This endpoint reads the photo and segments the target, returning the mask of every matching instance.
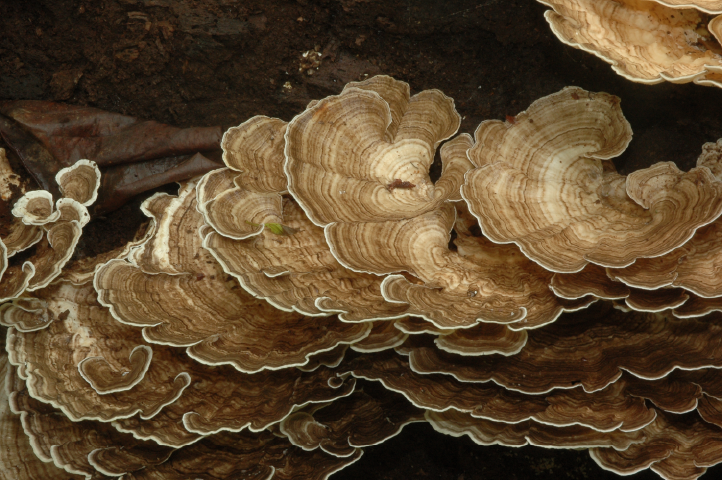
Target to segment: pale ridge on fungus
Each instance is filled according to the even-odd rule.
[[[711,14],[722,14],[722,1],[718,0],[653,0],[659,3],[677,9],[687,9],[692,8]]]
[[[601,432],[582,426],[559,427],[546,425],[530,420],[515,424],[509,424],[482,419],[472,418],[469,414],[452,410],[437,412],[428,410],[425,417],[436,431],[457,437],[467,435],[471,440],[480,445],[502,445],[518,447],[526,445],[532,445],[549,448],[578,448],[611,447],[610,450],[626,450],[632,445],[643,442],[644,437],[641,429],[633,432],[614,431],[610,432]]]

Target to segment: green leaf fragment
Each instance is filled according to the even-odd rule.
[[[276,223],[266,223],[265,226],[273,233],[277,235],[282,235],[284,234],[283,225]]]

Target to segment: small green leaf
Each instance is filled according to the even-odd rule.
[[[283,235],[284,233],[283,225],[276,223],[266,223],[265,226],[273,233],[277,235]]]

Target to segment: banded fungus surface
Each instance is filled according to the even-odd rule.
[[[325,478],[359,459],[364,448],[390,440],[412,422],[428,422],[441,434],[470,437],[477,444],[586,449],[601,467],[625,475],[648,467],[666,479],[695,479],[722,459],[722,356],[719,348],[722,302],[716,282],[719,216],[722,212],[721,143],[705,145],[696,169],[686,173],[667,162],[622,177],[611,164],[632,138],[616,97],[571,87],[539,100],[508,122],[486,121],[471,135],[457,133],[461,121],[451,99],[435,89],[412,94],[408,84],[381,76],[347,85],[341,93],[312,103],[290,122],[258,115],[227,131],[222,141],[224,167],[181,183],[177,194],[157,193],[141,204],[149,223],[129,243],[91,258],[66,259],[88,219],[87,207],[97,198],[98,170],[92,162],[80,161],[55,176],[61,198],[40,190],[16,203],[11,233],[3,237],[3,270],[15,253],[46,243],[58,252],[48,268],[32,260],[32,275],[0,307],[0,323],[8,327],[0,424],[14,443],[0,454],[0,478],[173,479],[198,478]],[[62,223],[78,227],[68,242],[49,240],[51,229]],[[2,163],[0,187],[16,180]]]

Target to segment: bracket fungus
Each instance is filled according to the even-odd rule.
[[[54,205],[52,195],[50,192],[42,190],[36,190],[27,193],[17,201],[13,207],[12,214],[17,217],[21,218],[26,225],[44,225],[48,223],[57,221],[60,217],[60,212],[54,209]]]
[[[639,430],[653,421],[656,415],[654,410],[645,406],[645,397],[666,405],[672,404],[667,397],[682,393],[693,395],[698,393],[696,389],[685,388],[680,385],[662,383],[648,388],[648,398],[637,394],[645,388],[632,376],[628,376],[597,392],[588,393],[579,388],[554,390],[545,395],[527,394],[509,390],[493,382],[483,383],[462,382],[448,375],[415,373],[410,367],[408,359],[386,352],[359,358],[341,367],[359,379],[379,381],[387,389],[403,394],[412,404],[420,408],[439,412],[451,410],[470,413],[472,417],[507,423],[520,423],[530,420],[559,427],[581,425],[599,431],[609,432],[614,430],[627,431]],[[693,402],[698,398],[692,397]]]
[[[97,270],[94,283],[99,295],[99,302],[109,308],[114,317],[120,322],[143,328],[143,337],[152,343],[184,347],[192,358],[210,365],[230,364],[243,372],[255,372],[265,369],[276,369],[305,364],[312,354],[331,349],[342,343],[351,343],[363,339],[370,333],[371,325],[342,323],[335,317],[308,317],[295,312],[280,312],[264,301],[255,299],[238,285],[234,278],[225,273],[218,262],[203,247],[199,229],[204,226],[203,217],[196,209],[195,182],[184,184],[177,197],[162,194],[151,197],[142,206],[152,219],[154,232],[146,242],[131,252],[128,261],[118,259],[109,261]]]
[[[722,266],[722,248],[719,244],[719,240],[722,235],[722,222],[717,221],[698,230],[692,238],[682,246],[665,255],[656,258],[640,259],[628,267],[620,269],[608,269],[608,275],[613,279],[624,283],[630,286],[648,290],[656,290],[666,287],[680,287],[704,298],[722,297],[722,283],[719,279],[718,271]]]
[[[113,421],[121,431],[132,433],[139,438],[177,447],[221,430],[237,431],[249,427],[256,432],[282,420],[295,407],[312,402],[324,402],[348,395],[353,391],[355,380],[338,379],[326,366],[309,373],[293,369],[246,374],[229,367],[217,369],[192,361],[180,349],[159,345],[152,348],[144,343],[139,330],[113,320],[109,311],[97,304],[91,283],[80,287],[63,281],[45,293],[45,317],[56,317],[46,328],[25,333],[9,329],[7,343],[11,364],[19,366],[19,376],[26,381],[30,395],[59,409],[73,421],[86,420]],[[168,424],[175,417],[182,426]]]
[[[701,317],[714,312],[722,312],[722,298],[718,297],[710,298],[705,298],[694,295],[690,295],[690,299],[682,305],[673,310],[674,315],[680,318],[686,318]]]
[[[660,379],[676,369],[688,370],[722,366],[722,353],[709,345],[715,343],[716,331],[722,327],[722,317],[716,315],[703,318],[680,319],[659,313],[624,312],[606,305],[593,311],[566,314],[554,324],[528,332],[528,341],[519,353],[511,356],[491,355],[469,357],[441,351],[429,342],[411,336],[404,347],[408,351],[412,370],[419,373],[444,373],[466,382],[484,382],[493,381],[508,389],[534,394],[546,393],[555,388],[572,388],[580,384],[588,392],[595,392],[618,380],[623,370],[643,379]]]
[[[0,359],[0,397],[0,430],[3,436],[4,447],[0,452],[0,480],[34,480],[38,479],[59,480],[78,480],[84,477],[78,475],[70,474],[53,464],[43,460],[37,455],[24,431],[21,422],[21,417],[11,410],[10,399],[12,388],[7,381],[8,369],[13,367],[8,365],[7,356],[3,355]]]
[[[74,478],[96,479],[118,477],[125,479],[146,478],[158,480],[183,479],[192,474],[201,475],[217,471],[223,475],[215,478],[234,478],[234,474],[245,473],[270,475],[277,469],[277,475],[269,478],[302,478],[325,479],[333,472],[357,460],[361,454],[361,450],[354,450],[349,457],[343,459],[317,452],[308,454],[266,431],[259,433],[244,432],[219,434],[188,447],[172,448],[137,439],[128,434],[116,431],[110,424],[90,421],[72,422],[49,406],[39,402],[28,396],[22,381],[9,369],[4,390],[9,394],[9,407],[21,416],[9,419],[5,414],[3,424],[18,442],[15,451],[10,450],[10,454],[18,456],[25,461],[9,464],[2,458],[2,472],[11,474],[3,478],[18,480],[45,478]]]
[[[654,84],[666,81],[677,83],[693,82],[704,85],[722,86],[719,77],[722,70],[722,48],[719,35],[719,16],[707,25],[704,13],[722,13],[722,4],[714,0],[707,1],[703,0],[537,0],[553,9],[544,13],[553,32],[563,43],[594,54],[612,65],[615,72],[632,81],[648,84]]]
[[[424,91],[410,98],[408,85],[386,77],[374,77],[366,81],[347,85],[341,94],[316,103],[292,120],[286,128],[285,170],[289,180],[288,189],[313,223],[324,228],[325,238],[333,254],[342,265],[354,271],[384,276],[380,291],[388,302],[408,306],[408,313],[422,317],[443,329],[468,328],[481,321],[518,324],[518,328],[534,328],[553,321],[563,311],[580,307],[563,305],[547,288],[548,274],[530,263],[515,261],[516,252],[487,252],[483,244],[466,256],[448,249],[450,234],[456,220],[455,202],[460,201],[459,190],[464,174],[471,166],[465,153],[473,144],[469,135],[461,135],[445,143],[440,150],[442,165],[441,177],[433,184],[428,173],[437,147],[456,132],[460,121],[451,100],[434,90]],[[491,259],[497,253],[508,256],[487,267],[483,261],[474,261],[474,255]]]
[[[32,291],[44,288],[60,275],[63,268],[73,254],[82,233],[82,229],[91,219],[86,207],[94,201],[100,182],[100,174],[94,163],[86,160],[60,170],[57,175],[58,187],[68,194],[53,203],[52,193],[44,190],[29,191],[15,203],[12,213],[20,222],[14,221],[11,226],[11,233],[0,241],[0,302],[20,296],[25,291]],[[20,265],[8,266],[8,258],[18,252],[29,248],[35,246],[33,254]]]
[[[261,478],[271,480],[290,480],[294,479],[325,480],[331,475],[358,460],[363,453],[359,448],[349,457],[337,457],[318,450],[307,452],[298,447],[293,446],[287,439],[275,436],[271,432],[266,431],[258,433],[243,432],[238,434],[219,434],[178,450],[172,454],[167,462],[126,475],[123,480],[182,480],[210,475],[210,478],[226,479],[241,478]]]
[[[223,431],[237,432],[247,430],[258,432],[280,422],[296,409],[310,403],[327,402],[350,395],[355,387],[355,379],[337,378],[331,368],[321,367],[311,372],[304,372],[295,368],[246,374],[226,366],[213,368],[192,364],[186,361],[185,366],[192,381],[191,386],[179,398],[152,417],[137,416],[118,420],[112,424],[122,432],[132,433],[134,437],[176,447],[193,443],[206,436],[211,436]]]
[[[92,419],[106,422],[140,413],[145,416],[153,416],[166,405],[176,400],[190,382],[190,377],[170,358],[163,361],[146,346],[139,332],[114,321],[110,313],[96,302],[96,294],[91,285],[77,286],[63,282],[42,291],[45,305],[34,314],[53,320],[45,322],[45,328],[24,332],[9,328],[6,347],[9,354],[10,363],[19,367],[19,376],[27,381],[30,395],[59,409],[72,420]]]
[[[273,218],[275,223],[292,232],[291,234],[278,234],[265,227],[259,235],[242,240],[234,240],[208,228],[203,244],[221,264],[224,270],[235,277],[244,289],[256,297],[264,299],[280,310],[293,311],[312,316],[326,316],[336,313],[343,322],[357,322],[394,319],[407,314],[407,306],[390,304],[382,297],[380,285],[383,279],[377,276],[352,271],[342,266],[333,256],[325,240],[323,230],[309,221],[300,207],[292,199],[282,198]]]
[[[589,263],[618,268],[630,265],[638,258],[662,256],[688,241],[697,229],[715,221],[722,213],[722,183],[705,167],[697,167],[686,173],[679,171],[672,162],[659,163],[625,177],[605,168],[604,162],[622,153],[631,139],[631,128],[622,115],[618,98],[604,93],[591,93],[575,87],[567,87],[561,91],[536,101],[511,124],[498,121],[483,121],[476,131],[476,145],[469,150],[469,157],[476,167],[467,174],[462,194],[473,214],[478,218],[484,235],[496,243],[516,243],[527,256],[548,270],[565,273],[579,272]]]
[[[347,84],[341,95],[329,97],[318,102],[290,122],[286,131],[285,170],[289,180],[287,187],[315,224],[323,226],[339,222],[374,222],[404,219],[429,212],[456,193],[465,168],[449,168],[435,184],[430,181],[428,172],[439,144],[456,133],[461,120],[453,105],[453,100],[437,90],[429,90],[410,97],[408,84],[383,76]]]
[[[588,449],[601,467],[625,474],[649,467],[666,479],[697,478],[709,466],[722,462],[722,350],[722,290],[717,269],[722,206],[722,141],[704,146],[697,168],[685,174],[667,162],[622,177],[609,160],[624,151],[632,136],[616,97],[571,87],[537,101],[512,120],[482,122],[474,137],[456,134],[460,121],[452,99],[433,89],[412,96],[408,84],[381,76],[347,85],[339,95],[313,102],[289,123],[260,115],[226,131],[222,143],[224,166],[181,184],[177,195],[155,194],[140,205],[149,220],[132,241],[98,256],[69,260],[99,192],[99,169],[86,159],[52,174],[58,185],[26,194],[0,153],[0,192],[8,206],[17,197],[12,223],[0,231],[0,324],[8,326],[0,425],[17,444],[0,452],[0,479],[67,478],[142,480],[261,478],[322,480],[361,457],[362,448],[388,440],[412,422],[427,421],[440,433],[470,436],[475,443]],[[28,118],[50,148],[70,156],[54,132],[63,130],[52,115],[46,128],[19,104],[4,104],[19,118]],[[80,143],[81,151],[98,149],[141,128],[133,118],[108,138]],[[157,125],[169,150],[186,144],[175,129]],[[614,8],[622,17],[643,3],[626,0]],[[142,157],[156,144],[147,138],[131,149]],[[215,136],[212,130],[184,132],[200,142]],[[438,148],[441,175],[434,183],[429,175]],[[679,11],[683,22],[693,17],[679,1]],[[27,249],[25,263],[12,256]],[[81,122],[70,133],[91,127]]]
[[[310,411],[301,410],[286,417],[280,425],[280,431],[294,444],[306,450],[312,450],[319,448],[326,452],[339,457],[346,457],[353,454],[359,448],[379,444],[400,433],[404,426],[414,422],[424,421],[424,414],[423,410],[410,404],[404,397],[393,392],[372,384],[367,384],[349,396],[327,405],[320,405]]]
[[[236,277],[246,291],[282,310],[299,312],[306,315],[319,316],[337,313],[342,321],[355,322],[398,318],[406,314],[406,307],[387,303],[380,293],[381,278],[347,269],[339,264],[330,251],[321,228],[309,221],[302,209],[290,199],[281,197],[288,187],[283,169],[286,123],[279,120],[259,116],[229,130],[223,137],[224,160],[229,169],[210,172],[199,181],[197,189],[198,208],[210,228],[205,230],[203,247],[209,250],[221,264],[226,272]]]
[[[641,431],[627,432],[614,431],[610,432],[602,432],[582,426],[559,427],[551,426],[531,420],[519,423],[510,424],[471,417],[469,414],[453,410],[438,412],[428,410],[426,414],[426,418],[435,430],[441,433],[458,437],[466,434],[476,443],[482,445],[498,445],[517,446],[532,445],[550,448],[573,448],[610,447],[614,450],[624,450],[637,443],[641,443],[644,437]]]
[[[624,475],[628,475],[649,468],[665,479],[695,479],[702,475],[708,467],[722,462],[722,430],[718,427],[704,422],[695,414],[680,416],[660,413],[655,421],[643,429],[644,441],[630,445],[628,449],[622,451],[606,448],[591,448],[590,453],[593,460],[603,468]]]
[[[115,430],[110,424],[90,421],[73,422],[49,405],[40,402],[29,396],[24,383],[10,367],[5,378],[9,404],[12,411],[19,415],[18,419],[35,453],[39,459],[63,469],[70,474],[82,475],[87,479],[95,478],[99,471],[103,475],[117,476],[166,461],[171,452],[171,448],[133,439],[131,435],[121,433]]]
[[[722,281],[719,272],[722,268],[722,221],[718,220],[697,230],[692,238],[683,245],[660,257],[639,259],[633,264],[625,268],[608,270],[609,277],[631,286],[648,290],[655,290],[665,287],[680,287],[700,297],[711,298],[722,296]],[[720,179],[722,172],[721,154],[722,142],[703,144],[703,150],[697,161],[697,167],[707,167],[716,178]]]

